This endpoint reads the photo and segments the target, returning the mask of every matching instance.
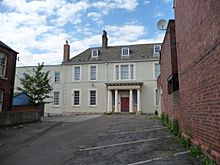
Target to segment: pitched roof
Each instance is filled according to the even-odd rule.
[[[14,52],[15,53],[19,54],[17,53],[19,52],[17,52],[11,48],[1,41],[0,42],[0,47],[4,47],[4,48]]]
[[[117,62],[136,61],[157,60],[159,59],[159,57],[155,57],[153,51],[154,53],[154,45],[161,45],[161,43],[156,43],[152,44],[142,44],[132,45],[114,46],[110,46],[107,48],[106,49],[101,47],[90,48],[86,50],[78,55],[63,63],[64,64],[75,64],[92,63],[96,63],[113,62]],[[129,48],[129,56],[121,56],[121,52],[122,48]],[[99,54],[97,58],[93,58],[91,55],[91,53],[93,49],[98,49],[99,53]]]

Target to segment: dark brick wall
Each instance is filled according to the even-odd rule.
[[[6,54],[7,56],[7,60],[6,65],[7,63],[6,70],[6,74],[4,78],[1,78],[0,76],[0,87],[4,92],[3,105],[2,109],[4,110],[2,111],[10,111],[11,109],[13,96],[14,86],[15,73],[16,63],[17,53],[13,51],[12,51],[0,46],[0,52],[2,52]]]

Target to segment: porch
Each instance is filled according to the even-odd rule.
[[[107,111],[110,112],[116,112],[114,113],[121,112],[131,112],[129,113],[136,112],[141,112],[141,86],[144,84],[141,82],[134,82],[132,83],[106,83],[106,86],[108,94],[107,103],[108,103],[107,107]]]

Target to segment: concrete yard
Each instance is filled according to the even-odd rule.
[[[47,165],[78,165],[80,164],[85,165],[89,164],[98,165],[121,165],[125,164],[134,165],[142,164],[165,165],[172,165],[201,164],[197,158],[192,157],[187,149],[178,144],[176,138],[170,133],[168,129],[162,126],[160,122],[145,115],[122,115],[84,116],[78,115],[80,116],[68,117],[44,118],[42,122],[32,123],[11,127],[0,128],[0,164],[3,165],[40,165],[38,164]]]

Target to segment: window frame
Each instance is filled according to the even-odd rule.
[[[114,81],[124,81],[128,80],[131,81],[136,80],[136,64],[134,63],[120,63],[118,64],[114,64],[114,70],[113,68],[114,75],[113,73],[114,78],[113,76]],[[122,79],[121,72],[121,66],[122,66],[124,65],[128,65],[128,79]],[[133,73],[131,73],[131,67],[133,67]],[[117,71],[118,69],[118,73]]]
[[[159,74],[156,78],[156,64],[157,66],[158,64],[160,69],[160,65],[158,62],[154,62],[156,63],[153,63],[153,79],[156,80],[157,80],[157,77],[158,78],[160,74],[160,70],[159,69]]]
[[[3,110],[4,96],[4,90],[0,89],[0,112],[4,111]]]
[[[89,65],[88,74],[88,80],[91,81],[97,81],[98,79],[98,65]],[[92,78],[91,71],[91,67],[96,67],[96,71],[95,80],[90,79]]]
[[[130,55],[130,51],[128,47],[122,47],[121,50],[121,55],[122,57],[126,57]],[[127,52],[127,54],[124,54],[124,50],[128,51]]]
[[[154,54],[160,54],[161,46],[162,45],[154,45]],[[157,52],[155,51],[157,46],[158,48],[159,46],[159,51]]]
[[[53,106],[55,107],[59,107],[60,105],[60,91],[53,91]],[[55,104],[55,93],[58,93],[58,97],[57,98],[58,100],[58,104]]]
[[[98,99],[97,95],[98,97],[97,90],[98,89],[89,89],[88,92],[88,103],[89,107],[96,107],[98,103],[98,100],[97,97]],[[96,104],[95,105],[91,105],[91,91],[95,91],[96,93],[95,98],[95,102]]]
[[[81,81],[82,71],[82,66],[80,65],[77,65],[73,66],[73,75],[72,80],[76,82],[77,82]],[[79,80],[74,79],[76,78],[75,74],[76,68],[78,68],[79,66]]]
[[[97,58],[99,55],[99,50],[97,49],[92,49],[91,54],[92,59],[93,58]],[[93,55],[96,54],[95,56]],[[97,53],[94,53],[95,52]]]
[[[3,67],[1,68],[3,68],[1,73],[0,71],[0,77],[5,77],[6,75],[7,61],[7,55],[5,53],[1,52],[0,51],[0,56],[6,57],[5,58],[4,63],[5,64],[1,64],[1,59],[2,59],[4,58],[0,58],[0,67],[2,65]]]
[[[72,106],[76,107],[80,107],[81,105],[81,89],[73,89],[72,92]],[[79,103],[77,106],[75,103],[75,92],[78,91],[79,93]]]
[[[54,74],[54,83],[60,83],[61,82],[61,78],[60,71],[55,71]],[[56,80],[56,74],[59,74],[59,80]]]

